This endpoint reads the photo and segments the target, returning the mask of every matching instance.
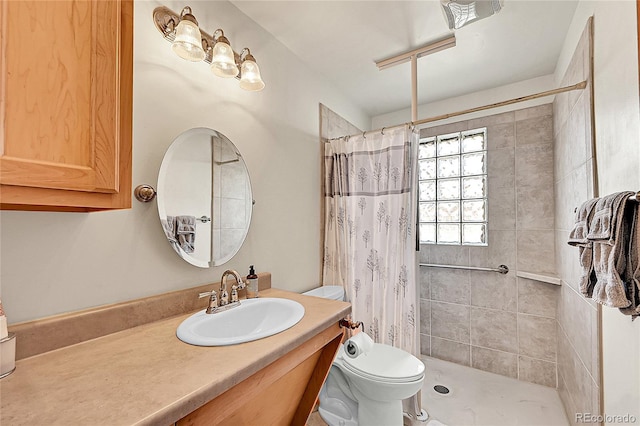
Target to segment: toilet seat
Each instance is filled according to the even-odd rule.
[[[423,379],[425,371],[425,366],[418,358],[400,349],[391,346],[380,344],[374,344],[373,348],[367,352],[354,358],[343,355],[344,367],[353,373],[372,380],[388,383],[398,383],[411,382]]]

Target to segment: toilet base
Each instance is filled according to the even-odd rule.
[[[358,422],[360,425],[383,426],[403,426],[403,421],[402,402],[398,400],[385,402],[377,401],[370,401],[370,404],[365,404],[359,403],[358,408]]]

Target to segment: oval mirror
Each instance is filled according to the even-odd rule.
[[[178,255],[193,265],[205,268],[221,265],[230,260],[238,251],[246,238],[252,214],[252,195],[248,170],[241,155],[233,143],[221,133],[207,128],[193,128],[182,133],[173,142],[165,154],[159,172],[157,197],[159,216],[165,236]]]

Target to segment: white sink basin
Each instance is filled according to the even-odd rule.
[[[258,298],[254,299],[241,300],[240,306],[225,311],[207,315],[204,310],[196,313],[183,321],[177,329],[177,337],[185,343],[200,346],[219,346],[232,345],[256,340],[279,333],[291,327],[300,321],[304,315],[304,307],[299,303],[292,300],[279,298]]]

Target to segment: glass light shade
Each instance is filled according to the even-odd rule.
[[[202,46],[202,37],[198,26],[194,23],[186,19],[182,19],[176,28],[176,32],[175,39],[172,45],[172,49],[177,55],[186,60],[194,62],[202,61],[205,58],[206,54]]]
[[[256,62],[251,60],[245,59],[241,66],[241,79],[239,84],[242,89],[250,91],[258,91],[262,90],[265,86],[264,82],[262,81],[259,68]]]
[[[233,50],[231,49],[230,45],[219,40],[214,46],[212,54],[211,71],[217,76],[225,78],[231,78],[237,76],[239,72],[239,70],[235,62]]]

